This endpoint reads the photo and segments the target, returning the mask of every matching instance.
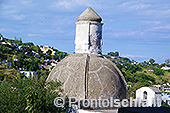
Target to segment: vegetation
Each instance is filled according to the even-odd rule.
[[[112,61],[114,64],[115,62],[117,66],[120,70],[124,76],[127,83],[127,85],[132,85],[132,87],[128,87],[129,95],[129,97],[135,97],[136,90],[140,88],[140,87],[147,86],[151,87],[152,85],[159,84],[163,84],[167,82],[170,82],[170,70],[165,71],[161,69],[161,67],[168,66],[169,66],[169,60],[167,59],[164,64],[158,65],[160,64],[156,64],[154,59],[152,58],[147,62],[145,61],[141,63],[137,62],[133,60],[131,61],[130,59],[121,57],[116,55],[119,55],[119,53],[114,52],[109,52],[107,55],[103,55]],[[112,57],[112,56],[116,56],[117,57]]]
[[[165,107],[170,107],[168,104],[163,101],[162,100],[162,105],[160,106]]]
[[[57,81],[53,81],[46,83],[46,79],[49,74],[50,70],[44,67],[43,67],[45,60],[54,61],[52,60],[59,61],[64,58],[67,54],[68,53],[58,51],[57,49],[53,49],[54,52],[55,50],[55,55],[51,55],[51,51],[47,51],[47,53],[43,53],[43,51],[41,51],[40,47],[35,45],[34,44],[29,42],[27,43],[22,43],[21,38],[20,40],[14,39],[16,40],[2,39],[4,40],[0,40],[0,110],[1,108],[0,113],[13,112],[34,113],[40,113],[38,112],[47,113],[58,113],[66,111],[62,108],[59,108],[55,107],[53,102],[56,97],[60,96],[62,89],[58,88],[61,86],[61,82]],[[20,73],[19,69],[26,71],[36,71],[37,75],[32,78],[32,77],[27,78],[26,76]],[[1,33],[0,36],[2,37]]]
[[[33,77],[35,78],[25,78],[23,79],[19,77],[13,79],[11,83],[10,83],[6,81],[2,81],[0,84],[0,108],[1,109],[0,112],[13,112],[34,113],[40,113],[38,112],[45,113],[53,113],[62,112],[63,110],[63,109],[55,107],[53,103],[54,98],[55,98],[61,95],[58,93],[63,91],[58,87],[62,84],[59,82],[52,82],[46,83],[46,77],[42,76],[40,78],[37,76]],[[52,90],[56,90],[57,88],[57,92]]]
[[[19,40],[15,39],[15,40],[4,39],[0,41],[0,108],[0,112],[22,112],[35,113],[40,112],[44,113],[63,112],[63,109],[55,107],[53,103],[54,98],[56,98],[63,91],[58,87],[62,84],[59,81],[46,83],[46,78],[48,77],[51,66],[49,69],[45,68],[44,64],[46,60],[54,61],[61,61],[67,54],[67,53],[59,51],[56,49],[51,48],[45,53],[41,50],[39,46],[37,46],[30,42],[26,43],[22,43],[21,39]],[[155,63],[155,61],[152,57],[147,63],[146,61],[139,63],[135,61],[128,58],[120,57],[119,52],[110,52],[104,56],[111,60],[114,64],[115,62],[117,66],[123,74],[128,85],[132,85],[134,87],[128,87],[129,91],[129,97],[135,97],[135,93],[137,89],[143,86],[151,86],[157,84],[162,84],[170,81],[170,70],[165,71],[161,69],[164,66],[170,66],[170,61],[168,58],[165,63],[160,65]],[[37,76],[28,78],[24,75],[19,72],[19,69],[23,69],[26,71],[37,71]],[[52,55],[53,50],[55,54]],[[2,42],[7,44],[1,44]],[[2,37],[1,33],[0,37]],[[58,91],[53,91],[56,90]]]
[[[115,56],[119,56],[119,52],[110,52],[106,55]]]
[[[30,42],[26,43],[22,43],[21,38],[20,40],[14,39],[16,40],[5,39],[7,40],[2,40],[0,41],[7,44],[1,44],[0,42],[0,61],[7,61],[12,63],[12,67],[16,69],[22,68],[23,69],[26,71],[36,71],[40,69],[41,64],[45,63],[44,62],[44,60],[52,60],[59,61],[64,58],[67,54],[66,52],[62,52],[52,48],[50,49],[45,53],[41,50],[39,46],[35,45],[34,44]],[[52,51],[52,50],[56,53],[53,55],[51,55]]]

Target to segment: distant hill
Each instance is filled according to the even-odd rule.
[[[147,62],[145,61],[141,63],[133,60],[132,62],[129,58],[119,56],[119,52],[110,52],[106,55],[103,55],[106,57],[114,63],[115,63],[120,70],[123,74],[127,83],[129,90],[129,96],[134,98],[136,89],[137,89],[144,86],[152,86],[156,84],[160,84],[170,83],[170,70],[163,70],[162,66],[163,67],[170,67],[169,62],[168,63],[160,64],[153,63],[155,62],[154,59],[151,59]]]
[[[43,46],[35,45],[31,42],[23,43],[20,38],[19,40],[15,38],[14,40],[8,39],[9,38],[4,38],[2,34],[0,34],[0,57],[1,75],[1,81],[4,80],[6,80],[6,76],[7,75],[12,75],[9,73],[7,74],[3,74],[4,71],[5,73],[8,67],[10,69],[8,70],[21,71],[33,71],[38,73],[39,75],[45,72],[45,73],[49,73],[50,69],[58,63],[56,62],[58,62],[66,56],[69,55],[65,52],[62,52],[52,47],[47,46]],[[14,75],[16,75],[16,73],[11,74]],[[10,78],[11,77],[7,77],[9,80]]]
[[[37,72],[38,76],[40,76],[44,75],[47,77],[51,69],[62,59],[69,54],[66,53],[58,50],[53,47],[42,45],[35,45],[31,42],[23,43],[20,38],[19,40],[15,38],[14,40],[9,39],[3,37],[0,33],[0,78],[2,82],[4,80],[11,81],[13,77],[18,76],[24,77],[22,76],[24,75],[20,73],[21,70],[28,71],[32,71]],[[123,74],[127,83],[129,87],[129,96],[134,96],[135,94],[136,89],[137,89],[143,86],[151,86],[157,84],[163,84],[169,82],[170,84],[170,70],[166,70],[160,69],[165,66],[170,67],[168,59],[167,62],[163,64],[156,64],[154,60],[155,59],[151,59],[147,62],[145,61],[141,63],[133,60],[131,60],[128,58],[119,56],[119,52],[109,52],[108,54],[104,55],[102,56],[104,56],[117,65],[117,66]]]

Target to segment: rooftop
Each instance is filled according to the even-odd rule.
[[[148,87],[151,89],[155,92],[161,92],[158,88],[152,87]]]
[[[94,21],[101,22],[102,20],[102,18],[90,7],[89,7],[78,17],[78,21]]]

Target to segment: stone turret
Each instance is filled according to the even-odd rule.
[[[103,24],[101,23],[102,19],[101,18],[93,9],[89,7],[78,17],[78,21],[76,24],[75,53],[68,56],[58,63],[53,69],[49,75],[47,79],[47,81],[56,80],[56,79],[62,82],[63,83],[62,87],[64,90],[63,94],[68,96],[69,97],[75,97],[78,99],[98,99],[99,97],[103,98],[107,98],[111,97],[119,99],[124,99],[128,97],[128,93],[125,80],[124,77],[121,72],[114,63],[109,60],[101,55],[102,37],[102,26]]]
[[[101,23],[102,20],[100,16],[90,7],[88,7],[78,18],[78,22],[76,22],[76,30],[75,45],[75,53],[82,53],[97,54],[101,54],[102,50],[101,51],[102,41],[102,27],[103,23]]]

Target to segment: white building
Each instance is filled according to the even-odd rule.
[[[151,72],[155,71],[152,69],[148,69],[148,71],[153,71]]]
[[[1,44],[6,45],[8,43],[4,42],[1,42]]]
[[[148,108],[150,105],[150,107],[154,106],[154,107],[158,106],[156,107],[160,107],[162,102],[162,95],[161,97],[162,92],[157,88],[153,87],[142,87],[136,91],[136,98],[139,102],[140,101],[144,99],[147,99],[148,104]]]
[[[126,86],[132,88],[132,85],[128,85]]]
[[[165,92],[170,92],[170,88],[163,88],[162,90]]]
[[[53,62],[52,61],[51,66],[56,66],[58,64]]]
[[[165,66],[165,67],[160,68],[163,70],[170,70],[170,67]]]
[[[163,85],[153,85],[153,87],[155,87],[159,89],[162,89],[163,87]]]
[[[23,74],[28,78],[29,77],[34,77],[32,76],[37,75],[37,72],[31,71],[21,71],[19,72]]]

